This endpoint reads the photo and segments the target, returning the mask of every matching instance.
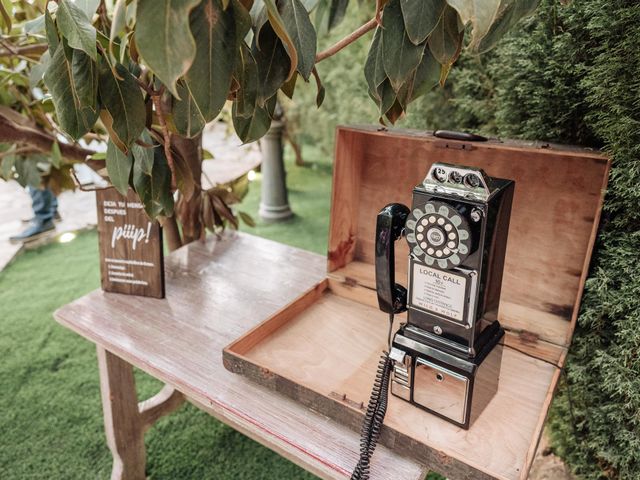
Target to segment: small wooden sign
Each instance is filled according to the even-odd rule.
[[[149,219],[136,193],[131,188],[125,198],[115,188],[108,189],[96,191],[102,290],[109,292],[163,298],[165,294],[162,230],[158,222]]]

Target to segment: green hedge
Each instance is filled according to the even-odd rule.
[[[465,65],[454,88],[459,117],[475,118],[501,136],[567,142],[602,148],[612,156],[613,162],[604,215],[564,381],[553,407],[550,421],[554,445],[557,451],[582,478],[640,479],[640,114],[640,5],[637,1],[581,0],[564,7],[553,1],[543,1],[538,13],[483,61],[486,78],[481,82],[478,67]],[[493,113],[490,119],[483,118],[490,109]]]
[[[640,479],[640,3],[636,0],[576,0],[565,7],[556,0],[543,0],[535,16],[522,22],[495,50],[480,58],[465,55],[454,69],[446,89],[434,91],[414,104],[409,116],[399,126],[427,129],[448,127],[473,130],[500,136],[574,143],[604,149],[614,158],[602,222],[566,372],[549,420],[555,449],[581,478]],[[319,67],[327,84],[327,106],[318,114],[311,114],[307,97],[292,110],[297,113],[296,124],[309,133],[306,140],[318,143],[330,151],[333,127],[337,123],[372,122],[376,111],[367,97],[361,66],[368,47],[367,40]],[[359,19],[354,14],[343,30],[353,28]]]

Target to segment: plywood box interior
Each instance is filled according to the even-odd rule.
[[[327,279],[224,349],[225,367],[249,377],[359,430],[381,352],[386,348],[388,317],[378,310],[375,289],[374,246],[376,214],[387,203],[400,202],[410,205],[413,186],[421,182],[433,161],[481,167],[491,176],[516,180],[516,187],[508,242],[499,319],[507,332],[498,394],[467,432],[394,397],[390,400],[381,442],[451,478],[523,479],[527,476],[574,329],[598,224],[610,161],[596,152],[545,144],[529,144],[495,141],[476,143],[443,140],[424,133],[405,131],[383,131],[370,127],[337,129],[330,230]],[[406,241],[397,242],[397,281],[406,284]]]

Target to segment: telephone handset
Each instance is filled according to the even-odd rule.
[[[406,310],[407,298],[407,289],[399,284],[395,283],[395,241],[401,238],[410,209],[401,204],[396,203],[388,205],[381,210],[377,217],[376,228],[375,258],[376,278],[376,285],[379,307],[383,312],[391,314],[401,313]]]

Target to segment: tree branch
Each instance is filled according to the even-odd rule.
[[[361,37],[365,34],[374,29],[378,24],[378,19],[373,18],[332,46],[316,55],[315,64],[335,54]]]
[[[24,125],[20,125],[0,112],[0,142],[28,144],[39,151],[45,153],[50,153],[52,149],[53,144],[56,140],[54,136],[46,132],[30,126]],[[98,170],[104,167],[104,161],[92,160],[87,161],[87,157],[97,152],[82,147],[76,144],[66,144],[59,141],[60,152],[63,157],[75,163],[83,162],[95,169]]]
[[[175,167],[173,157],[171,150],[171,135],[167,126],[162,104],[162,93],[163,87],[159,92],[154,92],[151,96],[157,115],[163,137],[164,150],[167,161],[172,177],[172,185],[174,185],[176,181]]]
[[[39,43],[37,44],[33,44],[22,46],[13,46],[10,48],[0,49],[0,57],[4,57],[17,55],[26,56],[38,56],[38,57],[48,49],[48,45],[45,43]]]

